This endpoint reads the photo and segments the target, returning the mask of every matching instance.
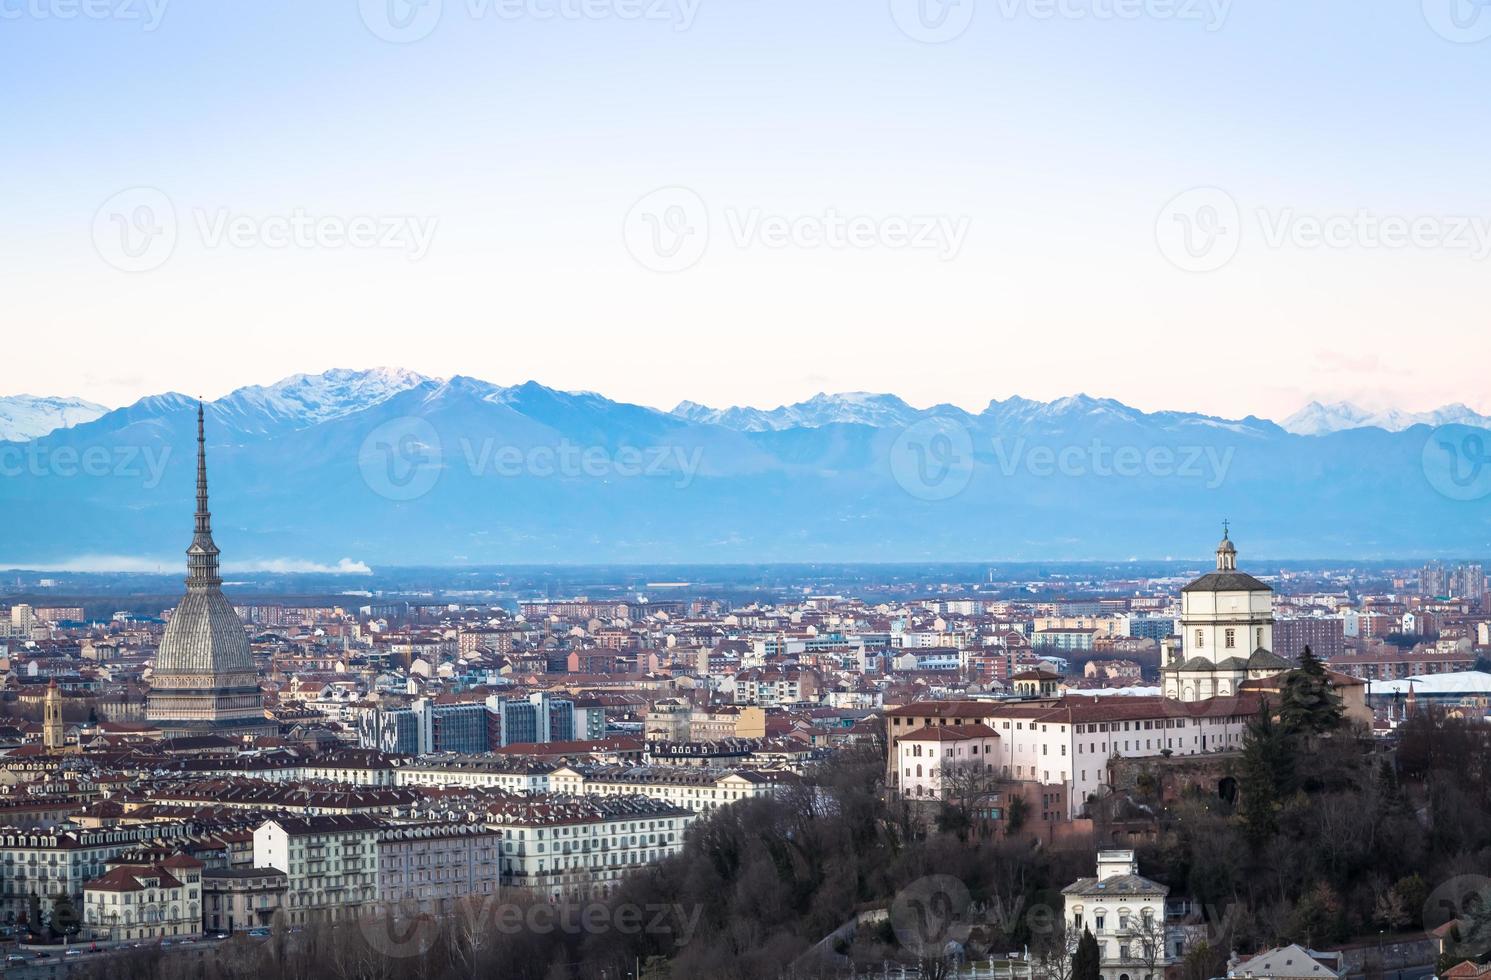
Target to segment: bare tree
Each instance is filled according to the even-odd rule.
[[[1073,929],[1062,919],[1056,917],[1050,928],[1041,931],[1036,934],[1032,952],[1034,972],[1040,980],[1073,980],[1073,961],[1080,938],[1080,931]]]

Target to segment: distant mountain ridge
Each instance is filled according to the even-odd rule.
[[[1285,430],[1298,435],[1319,435],[1359,428],[1377,428],[1391,432],[1402,431],[1416,425],[1437,426],[1456,423],[1482,428],[1491,428],[1491,416],[1482,415],[1459,402],[1426,412],[1407,412],[1394,409],[1374,412],[1345,401],[1325,404],[1315,401],[1279,423]]]
[[[972,413],[950,405],[916,408],[891,394],[825,394],[777,409],[713,408],[685,402],[670,412],[529,382],[508,387],[465,376],[441,379],[385,368],[293,376],[271,385],[245,387],[206,404],[214,528],[226,561],[289,566],[640,562],[869,561],[1206,557],[1223,517],[1232,520],[1244,557],[1398,557],[1491,547],[1491,511],[1462,473],[1430,474],[1427,467],[1448,449],[1425,423],[1397,430],[1362,425],[1358,412],[1322,413],[1306,436],[1267,420],[1141,409],[1082,394],[1047,402],[1011,397]],[[196,401],[183,393],[163,393],[0,449],[28,461],[0,482],[0,512],[6,516],[0,564],[78,564],[89,556],[131,556],[175,563],[191,532]]]
[[[45,435],[57,429],[92,421],[109,411],[106,407],[75,397],[41,397],[24,395],[0,397],[0,442],[12,442],[25,441]]]

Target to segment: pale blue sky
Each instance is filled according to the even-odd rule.
[[[113,405],[168,388],[212,395],[300,371],[379,364],[583,389],[666,408],[679,400],[773,405],[824,390],[890,390],[917,404],[1092,392],[1142,406],[1282,417],[1313,397],[1421,409],[1457,400],[1491,412],[1484,376],[1491,203],[1484,168],[1491,72],[1491,12],[1450,1],[1242,0],[1225,9],[1197,0],[975,0],[965,31],[941,44],[916,41],[915,0],[585,0],[550,18],[560,0],[445,0],[427,37],[391,44],[381,0],[86,0],[109,17],[64,17],[85,0],[0,0],[0,161],[9,179],[0,272],[11,358],[0,392],[76,394]],[[1166,203],[1193,187],[1218,187],[1236,207],[1236,240],[1213,271],[1194,271],[1165,244]],[[167,252],[116,252],[143,200],[175,233]],[[367,218],[370,245],[275,237],[301,214],[340,235]],[[638,256],[653,229],[677,226],[703,251]],[[862,248],[823,244],[835,216],[866,219]],[[1371,248],[1382,220],[1419,223],[1415,245]],[[1337,245],[1313,245],[1312,223],[1349,218],[1351,229]],[[683,210],[649,213],[657,188],[683,188]],[[922,230],[927,248],[898,247],[898,227]],[[772,241],[773,222],[817,237]],[[213,337],[212,356],[196,356],[192,337]],[[654,17],[618,19],[637,6]]]

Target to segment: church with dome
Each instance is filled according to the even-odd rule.
[[[146,720],[168,737],[216,734],[230,737],[277,734],[277,725],[265,715],[262,693],[246,630],[220,586],[219,551],[212,538],[208,505],[203,409],[199,402],[197,424],[198,443],[195,522],[193,537],[188,551],[186,592],[170,617],[157,652],[146,707]]]
[[[1237,550],[1224,527],[1224,535],[1216,550],[1216,569],[1183,587],[1177,636],[1166,641],[1160,668],[1164,697],[1185,702],[1235,696],[1244,682],[1272,677],[1294,666],[1273,652],[1273,591],[1271,587],[1237,568]]]

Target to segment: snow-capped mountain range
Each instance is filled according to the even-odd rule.
[[[232,562],[396,565],[582,562],[947,561],[1205,556],[1226,516],[1243,551],[1277,557],[1401,557],[1491,543],[1491,476],[1447,452],[1484,452],[1431,429],[1441,419],[1491,428],[1491,422],[1460,405],[1421,415],[1368,413],[1351,406],[1313,406],[1281,424],[1258,418],[1228,419],[1188,412],[1150,412],[1084,394],[1043,402],[1011,396],[974,413],[949,405],[917,408],[890,394],[824,394],[779,408],[714,408],[686,402],[669,412],[529,382],[506,387],[463,375],[441,380],[398,369],[338,370],[240,389],[205,404],[215,534]],[[9,439],[26,439],[25,464],[0,479],[0,564],[78,564],[80,556],[135,556],[172,564],[191,533],[196,400],[166,392],[113,411],[63,398],[46,411],[18,398]]]
[[[109,411],[105,407],[79,398],[59,397],[40,397],[24,395],[0,397],[0,442],[28,441],[56,430],[94,420]]]
[[[1314,401],[1279,424],[1288,431],[1300,435],[1317,435],[1359,428],[1378,428],[1391,432],[1398,432],[1421,424],[1435,427],[1448,424],[1457,423],[1483,428],[1491,428],[1491,418],[1458,403],[1425,412],[1407,412],[1394,409],[1374,412],[1344,401],[1324,404]]]
[[[981,416],[1005,423],[1030,424],[1068,416],[1108,415],[1130,421],[1142,418],[1200,421],[1222,427],[1259,425],[1259,419],[1228,420],[1186,412],[1146,413],[1110,399],[1079,394],[1045,402],[1017,397],[993,401],[979,414],[946,404],[917,409],[895,395],[867,392],[819,393],[806,400],[770,409],[742,406],[714,408],[691,401],[680,402],[669,414],[688,421],[746,432],[764,432],[851,424],[882,428],[902,427],[930,417],[970,420]],[[381,367],[366,370],[334,369],[317,375],[296,374],[269,385],[246,386],[208,404],[216,420],[239,431],[260,433],[316,425],[365,410],[412,389],[435,390],[447,383],[460,383],[494,404],[521,404],[523,394],[543,387],[535,383],[506,387],[470,378],[438,379],[400,368]],[[1308,437],[1367,427],[1396,433],[1420,424],[1432,426],[1456,423],[1491,429],[1491,419],[1458,402],[1425,412],[1373,411],[1345,401],[1326,403],[1314,401],[1277,424],[1287,432]],[[110,410],[80,397],[0,396],[0,441],[21,442],[97,419]],[[189,395],[168,393],[149,397],[121,411],[149,410],[195,402]],[[616,404],[592,392],[562,392],[567,397]]]

